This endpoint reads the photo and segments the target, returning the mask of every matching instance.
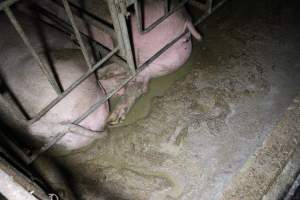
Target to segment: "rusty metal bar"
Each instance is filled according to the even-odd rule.
[[[49,104],[32,119],[28,122],[32,123],[36,122],[38,120],[43,116],[52,108],[66,96],[81,83],[85,80],[92,74],[103,64],[108,60],[115,54],[119,51],[119,47],[116,47],[108,54],[102,59],[98,62],[82,76],[70,86],[60,95]]]
[[[0,3],[0,11],[5,9],[6,8],[7,8],[15,3],[19,1],[20,0],[7,0],[5,1]]]
[[[46,65],[44,64],[39,56],[34,49],[24,31],[21,26],[18,22],[14,15],[9,7],[8,7],[4,9],[5,12],[8,17],[16,30],[29,50],[32,55],[38,63],[43,72],[46,76],[49,82],[58,95],[61,94],[61,89],[48,65]]]
[[[87,50],[85,46],[80,33],[76,25],[73,14],[72,13],[70,6],[67,0],[62,0],[65,8],[65,10],[73,28],[75,35],[76,38],[78,42],[83,55],[86,62],[90,70],[92,67],[92,65],[89,59],[88,51]]]

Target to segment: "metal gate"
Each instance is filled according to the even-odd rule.
[[[187,4],[196,7],[202,11],[202,15],[195,20],[194,25],[198,25],[223,4],[227,0],[223,0],[216,2],[212,0],[182,0],[175,6],[170,6],[173,0],[164,0],[164,15],[149,26],[145,28],[142,19],[142,0],[106,0],[112,20],[113,26],[112,28],[99,21],[100,25],[99,28],[110,34],[114,34],[117,44],[112,50],[108,50],[99,45],[98,46],[100,50],[105,50],[107,54],[101,59],[97,61],[94,65],[90,62],[87,48],[83,40],[84,34],[78,29],[71,5],[67,0],[62,0],[62,4],[69,20],[72,30],[81,50],[88,68],[84,75],[83,75],[69,87],[63,91],[59,86],[59,84],[50,68],[43,62],[31,44],[22,27],[16,18],[10,7],[21,0],[7,0],[0,3],[0,11],[4,11],[26,46],[39,65],[51,85],[57,94],[57,98],[56,98],[36,115],[26,121],[30,124],[35,122],[43,116],[52,108],[71,92],[98,69],[107,61],[111,59],[115,62],[118,62],[126,66],[131,75],[103,98],[99,100],[93,105],[83,114],[73,121],[74,124],[78,124],[88,116],[95,110],[110,98],[119,90],[152,62],[181,38],[186,32],[183,33],[167,44],[145,62],[139,66],[136,66],[127,23],[128,18],[130,14],[128,8],[133,6],[136,13],[138,30],[143,34],[147,34],[149,32],[171,15]],[[47,150],[64,136],[66,133],[62,133],[55,136],[53,140],[43,146],[41,149],[30,156],[23,155],[23,156],[28,164],[32,162],[37,156]]]

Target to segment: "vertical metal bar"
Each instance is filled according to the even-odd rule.
[[[120,9],[118,12],[117,6],[121,3],[117,1],[119,0],[114,1],[112,0],[107,0],[107,2],[109,6],[110,11],[113,22],[114,27],[117,34],[119,46],[120,46],[122,55],[124,55],[125,58],[128,64],[130,70],[132,74],[135,74],[136,67],[133,54],[133,51],[131,47],[131,44],[129,36],[128,29],[125,16],[120,11]]]
[[[137,2],[136,0],[134,4],[136,15],[137,25],[139,32],[142,32],[144,28],[143,19],[142,10],[141,6],[143,6],[144,5],[140,2],[142,1],[137,0]]]
[[[169,0],[165,0],[164,3],[164,11],[165,15],[167,15],[170,9],[170,4]]]
[[[74,30],[75,36],[80,46],[80,48],[83,54],[85,60],[90,70],[92,67],[92,65],[89,59],[88,52],[85,46],[80,33],[76,25],[73,14],[72,13],[70,6],[67,0],[62,0],[68,17]]]
[[[8,7],[4,9],[4,10],[9,19],[20,36],[32,55],[36,60],[40,66],[43,72],[46,76],[51,85],[58,95],[62,92],[60,87],[55,78],[49,66],[44,64],[41,59],[38,55],[29,41],[24,31],[12,12],[9,7]]]
[[[212,10],[213,0],[208,0],[206,1],[207,13],[211,14],[212,12]]]
[[[202,22],[209,16],[214,12],[226,2],[228,0],[223,0],[221,1],[216,5],[212,8],[211,13],[205,12],[207,13],[205,13],[198,19],[194,22],[195,27],[196,26]]]

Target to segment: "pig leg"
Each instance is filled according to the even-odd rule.
[[[108,120],[109,124],[113,125],[123,122],[127,114],[134,104],[137,99],[142,95],[147,92],[148,88],[148,84],[149,80],[139,81],[135,80],[131,82],[128,85],[125,90],[125,94],[121,97],[120,101],[109,117]]]

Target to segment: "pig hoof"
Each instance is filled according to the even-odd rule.
[[[113,126],[121,123],[125,120],[125,117],[126,113],[127,113],[125,108],[119,110],[117,110],[113,112],[110,116],[108,120],[109,124],[109,125]]]

